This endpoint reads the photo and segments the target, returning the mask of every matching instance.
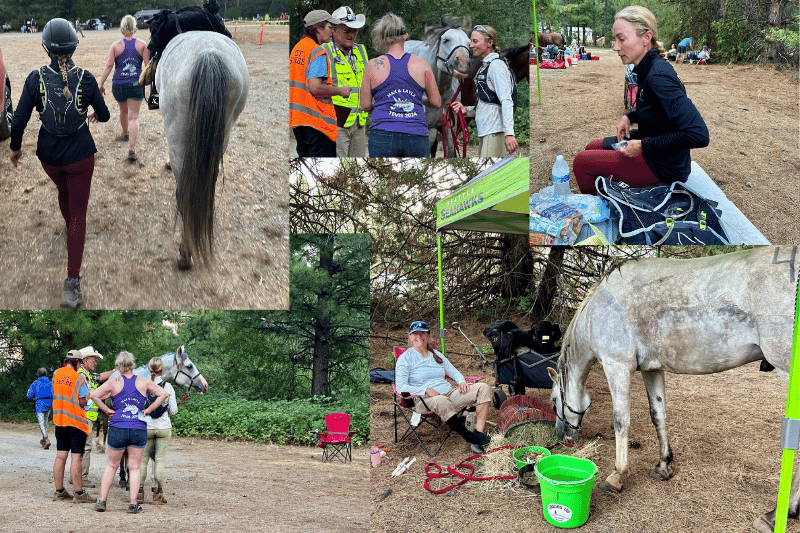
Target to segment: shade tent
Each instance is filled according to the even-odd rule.
[[[498,161],[454,192],[436,203],[436,219],[438,258],[438,275],[441,349],[444,353],[444,322],[442,264],[442,232],[446,230],[465,230],[498,233],[506,233],[529,234],[529,200],[530,160],[526,158],[505,158]]]

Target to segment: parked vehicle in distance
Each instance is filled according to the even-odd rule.
[[[0,86],[0,101],[3,105],[2,114],[0,117],[0,140],[8,139],[11,135],[11,122],[13,114],[13,105],[12,101],[10,80],[8,76],[6,68],[4,64],[1,49],[0,52],[0,80],[3,80],[2,86]]]
[[[143,10],[139,11],[134,14],[134,18],[136,19],[137,28],[142,29],[149,28],[148,22],[152,16],[160,12],[162,10],[154,9],[149,10]]]
[[[7,23],[4,23],[2,27],[4,32],[12,31],[13,28],[12,28],[11,24]]]
[[[83,30],[102,30],[106,29],[107,25],[104,19],[106,17],[101,17],[99,18],[91,18],[80,24]]]

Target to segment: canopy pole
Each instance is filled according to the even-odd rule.
[[[542,104],[541,94],[540,73],[539,62],[540,60],[538,48],[538,27],[536,11],[536,1],[534,0],[532,1],[533,7],[533,12],[534,30],[536,33],[536,40],[534,44],[536,53],[535,52],[535,57],[537,76],[538,104]]]
[[[800,328],[798,324],[800,317],[800,280],[798,283],[795,304],[795,312],[794,327],[786,410],[782,425],[781,442],[783,448],[774,533],[785,533],[787,525],[787,518],[795,452],[798,447],[798,431],[800,431]]]
[[[440,319],[440,345],[442,354],[445,354],[445,340],[446,330],[444,324],[443,290],[442,258],[442,233],[438,230],[436,234],[437,238],[438,272],[439,311]]]

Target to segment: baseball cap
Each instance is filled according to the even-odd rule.
[[[323,10],[313,10],[306,15],[304,19],[304,24],[306,27],[324,22],[330,22],[334,24],[342,23],[341,21],[334,19],[327,11]]]
[[[429,330],[427,323],[422,321],[413,321],[410,326],[409,333],[411,333],[419,331],[423,331],[428,332]]]

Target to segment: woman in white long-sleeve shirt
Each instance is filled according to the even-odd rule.
[[[496,30],[489,25],[478,25],[473,28],[470,45],[473,55],[482,59],[482,64],[475,77],[477,105],[466,107],[458,101],[451,104],[454,110],[464,112],[466,116],[474,116],[480,145],[479,150],[479,157],[503,157],[516,151],[517,143],[514,133],[514,109],[512,97],[513,86],[511,80],[514,75],[498,54]]]
[[[157,487],[153,494],[153,502],[163,504],[167,503],[163,493],[164,477],[164,469],[166,452],[171,436],[171,423],[170,416],[177,414],[178,408],[175,391],[172,385],[162,380],[163,368],[163,362],[159,357],[155,357],[150,360],[148,367],[151,373],[151,379],[169,393],[166,403],[167,409],[160,417],[154,417],[148,422],[147,427],[148,439],[142,455],[141,466],[141,482],[139,491],[138,500],[143,502],[144,496],[143,488],[147,472],[147,468],[151,453],[155,446],[154,475],[157,483]]]
[[[429,346],[430,336],[428,325],[420,320],[411,323],[409,331],[409,339],[413,347],[409,348],[398,358],[395,369],[395,378],[396,388],[399,393],[407,393],[420,396],[423,401],[416,401],[414,407],[415,411],[424,413],[430,410],[434,412],[469,443],[474,453],[481,453],[491,439],[483,433],[492,394],[487,383],[476,383],[468,384],[462,374],[439,352]],[[465,427],[464,422],[457,414],[463,407],[476,404],[476,418],[475,431],[471,432]],[[444,376],[448,376],[457,383],[457,387],[452,387]]]

